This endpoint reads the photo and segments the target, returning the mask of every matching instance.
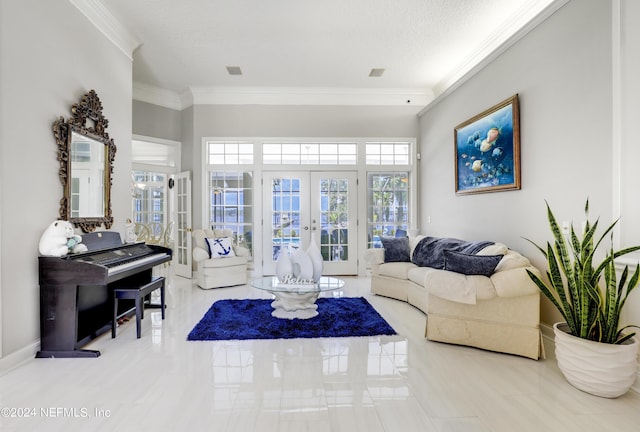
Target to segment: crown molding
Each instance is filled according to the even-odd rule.
[[[183,92],[179,93],[142,83],[133,82],[133,99],[177,110],[181,110],[193,105],[295,105],[370,106],[412,106],[419,110],[433,99],[433,91],[424,89],[394,89],[384,88],[380,89],[364,88],[315,88],[293,87],[191,87]]]
[[[382,88],[317,88],[295,87],[190,87],[193,98],[192,104],[223,104],[227,105],[244,104],[275,105],[319,105],[376,106],[414,106],[421,107],[433,100],[433,93],[430,89]]]
[[[141,42],[120,23],[106,8],[99,0],[69,0],[81,13],[85,15],[94,26],[99,30],[131,60],[133,60],[133,53],[135,49],[141,45]]]
[[[449,74],[434,87],[434,98],[418,115],[420,116],[436,105],[442,100],[492,62],[509,48],[566,4],[570,0],[540,0],[526,5],[510,18],[503,28],[490,36],[482,46],[463,61]]]
[[[132,95],[133,99],[136,100],[176,110],[182,110],[191,104],[185,104],[183,100],[183,96],[173,91],[150,85],[134,81],[132,85],[133,94]]]

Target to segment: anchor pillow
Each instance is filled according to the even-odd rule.
[[[233,249],[232,244],[232,239],[228,237],[220,237],[218,238],[206,238],[206,241],[210,258],[221,258],[232,257],[236,256]]]

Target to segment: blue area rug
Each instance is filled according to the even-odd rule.
[[[365,299],[360,297],[352,298],[319,298],[316,302],[318,306],[318,315],[309,319],[279,319],[271,316],[272,309],[271,304],[272,300],[262,299],[232,300],[220,300],[215,302],[189,334],[187,340],[238,340],[261,339],[305,338],[393,335],[397,334],[389,325]]]

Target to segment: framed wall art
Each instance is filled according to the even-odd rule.
[[[455,161],[455,191],[457,195],[481,193],[520,189],[520,133],[518,95],[516,94],[455,127],[454,133]]]

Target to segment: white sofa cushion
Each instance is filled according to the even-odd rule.
[[[246,265],[247,261],[245,257],[227,257],[229,258],[217,259],[208,259],[204,260],[199,263],[201,269],[214,268],[225,268],[230,267],[236,265]]]
[[[509,250],[507,246],[501,243],[494,243],[484,248],[478,252],[477,251],[477,255],[505,255],[507,254]]]
[[[196,246],[193,250],[192,254],[194,262],[200,262],[204,260],[208,260],[209,256],[208,252],[204,249]]]
[[[427,275],[435,269],[427,267],[422,267],[414,266],[414,268],[408,269],[407,276],[409,280],[421,286],[424,286]]]
[[[408,271],[408,276],[409,280],[416,284],[424,287],[428,278],[432,277],[432,275],[438,272],[440,272],[443,270],[436,269],[429,267],[420,267],[416,266]]]
[[[512,297],[516,297],[534,294],[538,292],[538,287],[531,280],[526,271],[529,270],[535,274],[540,275],[539,270],[531,266],[529,267],[520,267],[494,273],[490,278],[495,288],[497,295],[505,298]]]
[[[498,264],[496,267],[495,272],[500,272],[513,269],[526,267],[531,266],[529,259],[518,253],[512,250],[509,250]]]
[[[414,264],[409,262],[391,262],[380,266],[379,271],[379,275],[384,276],[391,277],[399,279],[408,280],[408,271],[417,267]]]
[[[365,251],[364,258],[366,262],[370,265],[384,264],[384,249],[380,248],[370,248]]]
[[[460,303],[471,304],[475,304],[478,299],[486,300],[491,299],[496,297],[496,291],[490,277],[473,275],[469,276],[444,270],[437,270],[428,274],[424,281],[424,285],[428,293],[444,299]]]

